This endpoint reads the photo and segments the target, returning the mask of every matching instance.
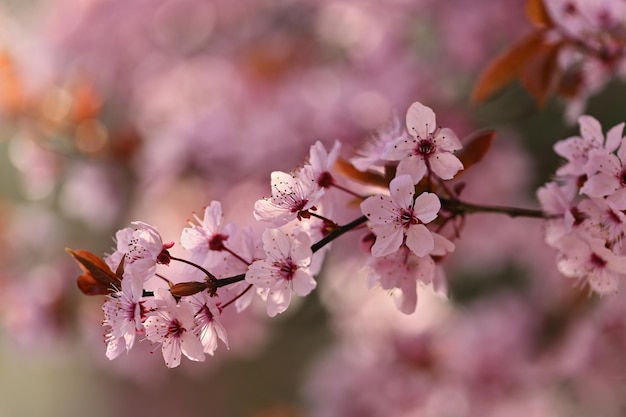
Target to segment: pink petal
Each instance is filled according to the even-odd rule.
[[[377,237],[375,242],[371,249],[372,255],[376,257],[382,257],[393,253],[399,249],[402,243],[404,236],[402,229],[398,226],[379,225],[375,225],[371,228]]]
[[[594,175],[587,179],[580,192],[592,197],[603,197],[609,195],[615,191],[619,188],[619,183],[618,179],[614,176],[608,175],[603,173],[599,173]]]
[[[434,110],[418,102],[414,102],[407,111],[406,122],[408,132],[412,135],[422,138],[428,137],[428,134],[432,132],[437,128]]]
[[[397,176],[390,182],[389,186],[391,197],[396,204],[398,206],[402,208],[407,209],[413,205],[413,198],[415,191],[414,183],[409,175],[400,175],[402,176]]]
[[[196,334],[188,330],[180,338],[180,348],[183,354],[189,359],[193,361],[205,361],[204,348],[200,340]]]
[[[173,368],[179,366],[181,359],[181,350],[178,338],[172,337],[166,337],[162,344],[162,352],[166,366],[169,368]]]
[[[285,311],[288,307],[290,303],[291,295],[291,290],[287,282],[269,290],[267,296],[266,312],[271,318]]]
[[[425,192],[418,196],[415,201],[414,208],[414,214],[418,219],[424,223],[428,223],[435,219],[441,207],[441,203],[437,195],[433,193]]]
[[[601,146],[604,140],[604,136],[603,134],[601,125],[598,120],[591,116],[583,115],[578,118],[578,120],[580,127],[581,136],[588,141],[596,144]]]
[[[605,148],[607,152],[614,152],[622,142],[623,128],[624,130],[625,123],[623,122],[613,127],[607,132],[606,139]],[[620,157],[621,160],[624,161],[621,156]]]
[[[383,224],[392,223],[396,217],[396,210],[392,199],[388,196],[380,194],[375,196],[369,197],[360,204],[361,212],[367,216],[369,220],[375,224]]]
[[[299,269],[295,273],[292,280],[292,288],[295,293],[300,296],[305,296],[309,294],[312,290],[316,288],[317,283],[309,273],[303,270]]]
[[[419,156],[410,156],[401,160],[398,165],[396,172],[396,176],[406,175],[410,175],[412,179],[414,184],[416,184],[423,178],[427,171],[425,163],[423,157]]]
[[[457,172],[463,169],[464,167],[461,161],[454,155],[450,153],[446,152],[442,152],[434,155],[434,157],[429,158],[429,161],[432,171],[441,178],[445,180],[451,179],[455,176]]]
[[[438,133],[434,141],[438,148],[444,151],[452,151],[457,150],[462,148],[462,145],[460,141],[454,131],[448,128],[442,128]]]
[[[417,257],[422,257],[431,253],[434,247],[434,240],[429,230],[424,225],[418,224],[420,225],[415,225],[409,228],[406,233],[406,244]]]

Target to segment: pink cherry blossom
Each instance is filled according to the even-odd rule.
[[[390,184],[390,196],[381,194],[370,197],[361,203],[361,209],[370,221],[372,230],[376,236],[376,240],[371,250],[373,256],[380,257],[388,255],[398,250],[405,243],[417,257],[422,257],[430,253],[434,247],[434,241],[431,233],[424,224],[430,222],[436,218],[441,205],[437,196],[432,193],[424,193],[414,199],[415,190],[411,176],[403,175],[395,178]]]
[[[556,153],[566,159],[567,163],[560,167],[556,173],[560,176],[565,177],[569,176],[576,180],[581,176],[587,174],[593,174],[597,169],[596,165],[588,166],[591,151],[595,150],[604,149],[604,152],[610,153],[616,150],[621,141],[621,134],[624,124],[613,127],[607,134],[606,141],[600,124],[598,120],[591,116],[583,115],[578,118],[578,122],[580,127],[580,136],[575,136],[559,141],[553,146]]]
[[[189,302],[194,308],[195,312],[195,322],[196,324],[195,331],[199,337],[205,353],[213,356],[218,344],[218,338],[228,347],[228,343],[226,331],[224,327],[219,320],[220,312],[213,299],[206,291],[187,298]]]
[[[560,256],[557,265],[559,271],[568,277],[577,279],[580,283],[587,283],[592,290],[600,294],[606,294],[615,293],[618,289],[621,281],[626,275],[626,257],[617,255],[606,246],[604,240],[578,234],[570,234],[559,241]]]
[[[115,252],[106,258],[106,262],[112,270],[115,270],[124,256],[125,259],[124,264],[126,268],[134,268],[136,273],[142,273],[146,280],[153,276],[156,270],[157,263],[168,264],[170,260],[168,250],[175,244],[172,242],[168,243],[164,243],[160,234],[157,228],[141,221],[136,221],[131,223],[136,228],[130,227],[119,230],[116,234],[115,239],[117,244]]]
[[[257,200],[254,206],[254,217],[258,220],[270,223],[274,227],[280,227],[302,216],[307,210],[313,209],[315,205],[324,193],[323,189],[318,188],[311,167],[304,167],[295,175],[279,171],[272,172],[271,177],[272,197],[263,199]]]
[[[581,189],[581,193],[587,194],[592,197],[606,197],[607,201],[610,205],[619,210],[626,210],[626,138],[624,138],[620,147],[617,152],[617,156],[602,149],[595,149],[590,151],[587,171],[591,174]],[[624,123],[618,125],[620,138]]]
[[[317,285],[311,274],[309,268],[312,255],[310,238],[304,233],[299,233],[294,236],[288,235],[276,229],[266,229],[262,237],[264,250],[268,258],[255,261],[249,268],[246,274],[246,281],[261,289],[267,304],[267,314],[271,317],[283,312],[287,309],[290,303],[292,291],[301,296],[307,296]]]
[[[432,109],[418,102],[414,102],[407,112],[406,121],[407,129],[412,138],[401,138],[389,144],[383,155],[384,159],[400,161],[397,168],[397,176],[404,175],[410,175],[414,184],[418,183],[429,170],[443,179],[452,179],[459,170],[463,169],[463,163],[451,152],[463,148],[455,133],[450,128],[441,128],[437,126],[435,114]]]
[[[312,170],[312,175],[319,187],[324,188],[330,187],[335,181],[331,173],[338,158],[341,147],[341,143],[339,141],[335,141],[330,152],[327,151],[322,142],[318,141],[310,148],[309,163]]]
[[[142,303],[143,287],[143,278],[139,275],[133,275],[130,270],[125,273],[121,283],[121,290],[107,297],[102,307],[104,314],[103,326],[110,326],[105,336],[105,341],[107,344],[106,357],[112,360],[117,357],[125,350],[128,352],[132,347],[137,333],[143,331],[142,318],[144,314]]]
[[[215,266],[223,258],[217,253],[224,250],[224,242],[228,240],[235,232],[235,225],[231,223],[223,225],[223,217],[221,203],[217,201],[213,201],[205,209],[202,221],[194,215],[197,224],[190,222],[191,227],[183,229],[181,236],[181,245],[191,253],[190,261],[199,264],[209,269]]]
[[[182,300],[177,304],[170,292],[164,288],[160,288],[155,291],[156,310],[148,317],[144,323],[146,338],[151,341],[162,345],[162,352],[166,366],[170,368],[177,367],[180,363],[182,354],[193,361],[204,361],[204,348],[198,336],[194,331],[195,327],[195,322],[193,306],[188,302]]]
[[[406,133],[402,127],[398,118],[394,116],[391,122],[386,126],[376,131],[360,148],[356,150],[356,155],[349,160],[359,171],[366,171],[374,166],[384,164],[383,155],[387,146],[391,143],[405,137]]]
[[[384,289],[390,291],[399,310],[406,314],[412,314],[415,310],[417,303],[417,283],[430,284],[437,290],[445,289],[445,281],[437,269],[437,265],[431,256],[417,257],[407,246],[403,246],[398,250],[386,256],[371,258],[367,266],[369,270],[368,278],[370,287],[379,285]],[[433,234],[435,247],[431,253],[442,256],[454,250],[454,244],[441,235]]]

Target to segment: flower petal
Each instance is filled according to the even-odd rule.
[[[424,138],[428,137],[428,134],[434,131],[437,126],[436,123],[436,119],[434,111],[430,108],[418,102],[414,102],[409,108],[407,112],[406,121],[407,129],[410,134],[417,137]]]

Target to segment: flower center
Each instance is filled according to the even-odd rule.
[[[334,179],[332,175],[327,171],[325,171],[319,175],[317,179],[317,182],[320,187],[324,188],[328,188],[334,183]]]
[[[607,263],[608,262],[595,253],[592,253],[590,258],[590,262],[593,266],[593,267],[597,269],[601,269],[605,267]]]
[[[288,281],[292,280],[295,273],[298,268],[296,264],[289,258],[281,262],[277,262],[273,265],[277,268],[282,279],[284,279]]]
[[[416,147],[414,151],[416,155],[419,155],[426,156],[431,154],[434,153],[436,147],[432,140],[433,139],[423,139],[418,142]]]
[[[408,228],[412,225],[418,224],[419,220],[414,216],[413,211],[412,209],[401,209],[400,214],[399,220],[401,224],[404,228]]]
[[[217,233],[212,236],[208,243],[209,249],[213,251],[221,251],[225,249],[224,244],[223,242],[228,239],[228,236],[223,234]]]
[[[178,320],[179,319],[174,319],[169,323],[168,328],[168,335],[172,336],[173,337],[181,337],[182,335],[186,330]]]

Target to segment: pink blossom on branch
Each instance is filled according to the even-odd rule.
[[[397,168],[397,176],[404,175],[410,175],[415,185],[430,171],[442,179],[447,180],[452,179],[458,171],[463,169],[463,164],[452,152],[463,148],[455,133],[450,128],[441,128],[437,126],[435,114],[432,109],[418,102],[414,102],[407,112],[406,119],[407,129],[412,138],[401,138],[387,145],[383,158],[394,161],[400,161]]]
[[[279,171],[272,172],[271,179],[272,197],[257,200],[254,206],[254,215],[257,220],[267,222],[273,227],[280,227],[296,219],[300,219],[309,210],[314,209],[315,205],[325,192],[317,186],[311,166],[302,168],[297,174],[291,174]]]
[[[115,252],[106,258],[107,263],[114,271],[124,257],[124,268],[133,268],[137,273],[141,273],[146,280],[153,276],[156,270],[157,263],[168,264],[170,260],[170,256],[168,250],[175,244],[172,242],[168,243],[164,243],[160,234],[156,227],[140,221],[136,221],[131,223],[134,227],[130,227],[119,230],[116,234],[115,238],[117,246]]]
[[[266,254],[266,259],[255,261],[249,268],[245,279],[249,283],[260,289],[262,296],[266,299],[267,309],[267,314],[272,317],[285,311],[290,304],[292,291],[301,296],[307,296],[317,285],[310,272],[310,265],[312,256],[311,243],[308,235],[301,232],[294,236],[288,235],[276,229],[266,229],[263,234],[263,247]]]
[[[125,273],[121,283],[121,289],[115,293],[108,296],[102,307],[104,314],[103,326],[108,326],[109,328],[105,335],[105,341],[107,345],[106,355],[108,359],[113,359],[117,357],[125,350],[128,352],[134,345],[136,334],[143,331],[143,325],[142,320],[145,316],[143,293],[143,278],[139,275],[134,275],[128,271]]]
[[[372,248],[372,255],[378,257],[386,256],[395,252],[404,244],[419,258],[429,254],[434,248],[434,240],[432,235],[425,225],[435,219],[441,207],[441,203],[436,195],[432,193],[424,193],[414,199],[415,190],[412,179],[407,175],[400,175],[390,182],[390,196],[382,194],[370,197],[361,203],[361,210],[370,221],[372,230],[376,236],[376,241]]]
[[[166,366],[170,368],[177,367],[180,363],[182,354],[193,361],[204,361],[204,349],[198,335],[194,332],[195,322],[193,307],[189,302],[182,300],[178,303],[166,288],[158,288],[154,295],[156,308],[144,322],[146,338],[152,342],[161,344],[162,352]]]

